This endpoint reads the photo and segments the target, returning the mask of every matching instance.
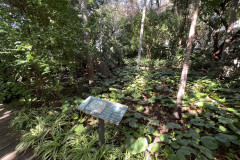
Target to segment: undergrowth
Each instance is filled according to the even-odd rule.
[[[171,115],[172,110],[175,106],[176,93],[179,81],[179,70],[175,69],[164,69],[144,71],[145,70],[136,70],[131,67],[117,68],[113,71],[116,78],[105,80],[103,75],[98,74],[94,77],[96,83],[93,87],[83,83],[83,77],[79,81],[79,85],[83,86],[82,93],[73,97],[63,97],[61,101],[61,106],[47,106],[39,108],[23,108],[18,112],[16,117],[12,122],[13,127],[18,130],[22,131],[23,135],[18,148],[24,150],[30,147],[35,148],[35,155],[40,156],[44,159],[81,159],[85,160],[94,159],[104,159],[108,160],[123,159],[159,159],[186,160],[184,159],[207,159],[222,158],[235,159],[239,158],[240,144],[240,127],[239,123],[240,111],[240,90],[239,81],[222,82],[202,72],[190,72],[183,105],[183,123],[178,123],[172,120]],[[90,95],[125,104],[130,108],[118,126],[106,122],[106,144],[99,149],[97,131],[98,127],[97,120],[89,115],[76,111],[76,107],[86,98]]]

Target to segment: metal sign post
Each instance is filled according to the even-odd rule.
[[[99,132],[98,130],[99,134],[99,146],[103,146],[101,145],[105,144],[105,136],[104,135],[105,131],[104,124],[104,120],[99,118],[98,117],[99,127]]]
[[[81,111],[89,114],[93,116],[98,118],[99,126],[99,131],[98,129],[99,137],[99,145],[102,146],[105,142],[104,132],[105,132],[104,124],[104,120],[108,121],[117,125],[119,124],[125,113],[128,107],[128,106],[113,102],[105,100],[95,97],[90,96],[76,108]]]

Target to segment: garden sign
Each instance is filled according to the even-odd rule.
[[[104,132],[105,131],[104,126],[104,120],[108,121],[117,125],[119,124],[125,113],[128,107],[128,106],[113,102],[105,100],[95,97],[90,96],[80,104],[76,109],[86,113],[98,118],[99,122],[99,142],[100,146],[105,143]]]

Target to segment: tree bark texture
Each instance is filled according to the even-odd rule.
[[[92,60],[94,69],[98,72],[102,73],[106,78],[112,78],[112,76],[113,76],[111,72],[105,63],[99,58],[93,57]]]
[[[88,72],[89,84],[92,84],[94,81],[94,71],[92,57],[89,52],[89,48],[87,48],[86,59],[87,57],[87,68]],[[86,0],[79,0],[79,4],[81,7],[83,18],[84,24],[87,25],[88,23],[87,5],[87,4]],[[84,41],[87,46],[88,47],[89,47],[90,41],[90,35],[86,28],[84,32]]]
[[[225,62],[229,53],[229,49],[231,40],[230,36],[233,30],[234,24],[235,20],[236,22],[237,16],[236,18],[238,7],[238,1],[240,0],[232,0],[232,9],[231,13],[228,27],[226,37],[226,39],[224,43],[222,55],[222,61]]]
[[[181,119],[181,113],[182,101],[184,96],[186,84],[188,71],[189,69],[189,63],[190,55],[192,47],[192,45],[195,33],[195,29],[197,22],[198,13],[199,5],[200,0],[196,0],[195,6],[195,10],[193,15],[190,30],[187,45],[186,52],[186,56],[183,65],[183,67],[180,82],[179,90],[178,91],[177,98],[176,107],[173,114],[176,119]]]
[[[219,33],[222,26],[221,23],[218,28],[215,32],[215,33],[213,37],[213,58],[215,61],[219,60],[220,56],[220,51],[218,46],[219,38]]]
[[[142,46],[142,42],[144,29],[144,25],[146,10],[146,0],[144,0],[144,4],[142,16],[141,25],[140,33],[139,44],[138,52],[137,63],[137,67],[139,70],[140,66],[141,54]]]

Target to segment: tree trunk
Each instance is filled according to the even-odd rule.
[[[218,28],[215,32],[214,36],[213,37],[213,59],[216,61],[218,61],[220,56],[219,51],[220,51],[218,46],[219,40],[219,36],[220,30],[222,26],[221,23]]]
[[[157,0],[157,6],[160,7],[160,3],[162,3],[158,1],[160,0]]]
[[[88,72],[89,84],[92,84],[94,81],[94,71],[92,57],[89,52],[89,47],[88,49],[90,42],[90,36],[89,32],[85,29],[84,34],[84,41],[87,46],[87,51],[86,55],[87,61],[87,68]],[[88,23],[87,7],[87,3],[86,0],[79,0],[79,4],[81,8],[83,17],[83,20],[86,26]]]
[[[204,45],[204,48],[207,48],[208,47],[208,43],[211,42],[211,36],[213,31],[211,27],[212,26],[208,26],[209,28],[208,29],[209,31],[208,32],[207,39]]]
[[[232,9],[230,17],[228,29],[227,30],[226,39],[224,43],[222,57],[222,61],[225,62],[229,53],[229,49],[231,40],[230,36],[233,30],[234,24],[235,20],[236,22],[236,18],[238,7],[238,1],[240,0],[232,0]]]
[[[145,18],[146,8],[146,0],[144,0],[144,4],[142,16],[141,25],[140,35],[139,44],[138,52],[137,63],[137,67],[139,70],[140,66],[141,53],[142,47],[142,41],[143,37],[144,25]]]
[[[86,56],[87,60],[87,67],[89,82],[89,84],[92,84],[94,81],[94,69],[95,69],[99,72],[106,76],[107,78],[111,78],[112,77],[112,73],[111,72],[105,63],[99,58],[97,58],[89,53],[89,48],[87,48],[87,52]],[[87,7],[87,3],[86,0],[79,0],[79,3],[81,7],[83,16],[83,20],[86,26],[88,23]],[[84,34],[84,41],[87,46],[88,47],[89,47],[90,41],[90,36],[89,32],[85,29]]]
[[[153,0],[150,0],[149,3],[149,8],[152,9],[153,9]]]
[[[110,78],[112,77],[112,73],[111,72],[105,63],[99,58],[93,57],[92,61],[93,59],[93,65],[97,72],[99,72],[103,74],[106,78]]]
[[[177,100],[176,107],[173,114],[176,119],[181,119],[181,112],[182,102],[184,95],[186,85],[187,77],[189,66],[190,52],[191,54],[192,45],[195,33],[195,29],[197,22],[198,13],[199,3],[200,0],[196,0],[195,9],[192,19],[192,21],[189,34],[186,51],[186,55],[183,66],[180,83],[179,90],[177,96]]]
[[[189,0],[186,0],[185,3],[185,8],[183,12],[184,14],[183,13],[184,18],[180,27],[178,35],[178,41],[179,39],[178,43],[179,48],[184,42],[185,36],[184,36],[186,32],[184,32],[188,17],[189,13]]]

